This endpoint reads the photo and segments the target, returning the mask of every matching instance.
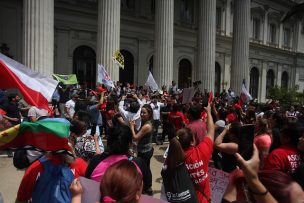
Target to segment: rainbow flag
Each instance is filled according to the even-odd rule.
[[[5,150],[10,149],[21,148],[25,146],[32,146],[41,150],[46,151],[57,151],[66,150],[70,151],[70,148],[68,144],[69,131],[70,127],[70,123],[66,119],[58,118],[50,118],[42,120],[35,122],[24,122],[20,124],[1,132],[0,133],[0,150]]]

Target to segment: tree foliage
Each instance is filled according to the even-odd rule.
[[[293,105],[301,105],[301,107],[304,103],[304,94],[297,91],[298,88],[297,87],[291,88],[289,89],[276,86],[269,90],[269,98],[273,100],[277,100],[280,102],[281,106],[287,108],[288,110],[290,106]]]

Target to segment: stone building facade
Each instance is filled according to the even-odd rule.
[[[96,64],[100,63],[104,65],[112,79],[143,85],[150,69],[158,83],[169,85],[173,79],[178,82],[179,88],[188,87],[193,81],[202,80],[202,88],[212,89],[215,93],[230,87],[239,93],[244,79],[252,95],[263,102],[267,99],[268,90],[275,85],[291,88],[296,86],[300,92],[304,90],[304,19],[296,15],[284,23],[280,22],[284,14],[301,1],[281,0],[150,0],[0,0],[0,44],[5,43],[9,50],[10,55],[15,59],[46,75],[54,73],[67,74],[76,73],[80,82],[85,82],[91,87],[95,85],[96,79]],[[119,49],[125,58],[125,70],[120,69],[113,63],[112,56]]]

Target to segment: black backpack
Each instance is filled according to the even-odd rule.
[[[44,153],[41,151],[33,147],[24,147],[26,148],[21,148],[16,150],[13,157],[13,165],[18,169],[23,169],[28,168],[31,164],[32,163],[42,157]],[[30,160],[29,158],[30,156]],[[31,152],[33,153],[30,153]]]
[[[168,201],[169,202],[190,203],[197,203],[198,201],[196,195],[194,184],[190,176],[184,163],[181,163],[174,171],[164,170],[164,168],[161,172],[161,175],[163,179],[163,182],[165,190],[166,197]]]

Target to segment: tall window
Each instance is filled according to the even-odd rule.
[[[121,53],[124,57],[124,69],[119,68],[119,81],[125,83],[125,82],[132,83],[134,82],[134,58],[132,54],[129,51],[125,50],[121,50]]]
[[[260,19],[254,18],[253,19],[253,28],[252,33],[253,31],[252,35],[253,33],[253,39],[258,39],[256,40],[260,39],[260,28],[261,22],[260,24]]]
[[[282,88],[286,88],[287,90],[288,86],[288,74],[285,70],[282,74],[281,81],[281,86]]]
[[[284,46],[286,47],[290,47],[291,37],[291,32],[290,28],[284,28]]]
[[[215,75],[214,88],[214,92],[216,93],[220,93],[221,91],[221,68],[218,62],[215,62]]]
[[[276,24],[270,24],[269,31],[269,36],[270,34],[269,39],[270,43],[275,44],[276,44]]]
[[[222,9],[219,7],[217,7],[216,10],[216,28],[217,30],[221,30],[221,26],[222,16]]]
[[[153,76],[153,58],[155,57],[151,56],[149,60],[149,70],[152,74]]]
[[[257,68],[255,67],[253,67],[250,72],[250,82],[249,91],[252,96],[252,97],[256,98],[258,97],[258,93],[259,79],[259,72]]]
[[[186,88],[191,86],[192,80],[192,66],[191,62],[187,59],[182,59],[179,64],[178,81],[178,87],[181,89]]]
[[[134,11],[135,7],[135,0],[121,0],[121,9],[125,11]]]
[[[274,87],[274,74],[273,70],[270,69],[267,73],[266,80],[266,98],[269,98],[269,90]]]
[[[88,88],[95,88],[96,78],[96,56],[95,51],[91,48],[87,46],[80,46],[75,49],[73,53],[73,73],[77,75],[77,77],[79,84],[86,84]]]
[[[181,0],[180,5],[181,6],[180,9],[181,9],[180,12],[180,18],[182,22],[191,24],[193,21],[193,9],[194,5],[193,4],[193,0]]]
[[[151,13],[154,14],[155,14],[155,0],[151,0]]]

